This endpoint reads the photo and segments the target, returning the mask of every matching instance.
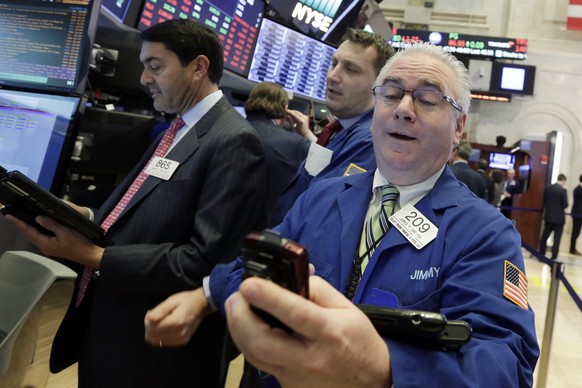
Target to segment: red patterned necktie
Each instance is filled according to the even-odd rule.
[[[147,178],[150,175],[144,172],[154,157],[164,157],[174,140],[178,129],[179,129],[185,124],[181,117],[177,117],[172,122],[170,126],[163,136],[154,153],[148,162],[132,183],[121,199],[110,213],[101,224],[101,228],[106,232],[114,223]],[[86,266],[82,275],[77,296],[76,307],[79,306],[85,294],[95,269]]]
[[[339,120],[335,119],[328,123],[324,128],[320,134],[318,138],[317,143],[318,144],[325,147],[328,144],[331,137],[335,132],[339,131],[342,127],[342,126]]]

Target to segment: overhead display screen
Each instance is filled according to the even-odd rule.
[[[314,38],[333,44],[337,44],[348,27],[352,26],[365,0],[271,0],[267,1],[266,16],[271,19]]]
[[[181,18],[197,20],[214,30],[223,43],[225,68],[246,77],[254,44],[257,36],[257,31],[263,16],[264,2],[259,0],[146,0],[139,18],[137,28],[142,31],[151,26],[164,21]]]
[[[95,11],[99,0],[66,0],[56,1],[26,0],[1,0],[0,5],[0,85],[14,87],[69,93],[83,93],[90,51],[96,25]]]
[[[394,33],[390,41],[391,45],[395,48],[400,48],[404,47],[408,44],[420,41],[430,42],[435,45],[444,47],[444,49],[454,54],[459,54],[477,57],[484,57],[500,59],[504,59],[523,60],[527,59],[527,49],[528,43],[527,39],[518,39],[494,37],[461,34],[452,32],[424,31],[400,29],[395,29]]]
[[[331,65],[331,59],[336,50],[332,46],[308,37],[289,28],[267,19],[263,19],[248,77],[252,81],[259,82],[268,81],[278,83],[285,88],[301,95],[324,101],[325,97],[327,72]]]

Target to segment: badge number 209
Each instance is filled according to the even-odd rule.
[[[438,229],[433,223],[412,205],[408,204],[390,217],[390,221],[410,243],[414,245],[417,249],[421,249],[434,239],[437,235]]]

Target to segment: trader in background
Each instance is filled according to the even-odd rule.
[[[278,225],[299,196],[311,185],[324,178],[355,174],[374,170],[376,166],[373,154],[370,127],[372,118],[373,100],[370,91],[381,68],[394,53],[393,49],[381,35],[361,30],[349,29],[332,58],[332,63],[327,75],[326,98],[325,105],[336,120],[329,122],[317,139],[308,127],[309,120],[307,116],[297,111],[289,111],[290,119],[294,125],[294,130],[301,135],[308,138],[313,142],[306,161],[300,168],[295,178],[283,193],[276,206],[271,225]]]
[[[466,141],[461,141],[454,149],[451,156],[452,161],[450,167],[453,173],[458,180],[466,184],[468,188],[480,198],[487,199],[487,184],[484,177],[479,173],[471,168],[468,163],[472,150],[471,145]]]
[[[151,90],[155,110],[178,114],[177,118],[96,213],[95,219],[106,231],[111,244],[103,248],[95,245],[78,233],[46,217],[39,217],[38,223],[55,234],[52,238],[13,218],[13,222],[44,254],[70,260],[80,272],[70,305],[53,343],[50,366],[55,373],[78,361],[79,388],[178,387],[216,387],[222,385],[221,352],[225,331],[225,320],[217,314],[206,319],[186,346],[181,348],[166,348],[162,340],[150,345],[144,341],[143,318],[147,311],[172,294],[201,286],[203,277],[209,274],[216,263],[236,256],[243,238],[251,231],[264,226],[265,218],[264,209],[266,186],[264,154],[256,131],[228,102],[218,87],[223,70],[223,52],[219,39],[209,28],[191,20],[176,20],[157,24],[143,32],[140,59],[145,66],[140,81]],[[156,161],[163,161],[169,173],[155,169]],[[87,209],[78,209],[88,215]]]
[[[570,254],[577,255],[582,255],[576,248],[576,243],[580,233],[582,225],[582,175],[580,175],[578,184],[573,192],[573,203],[572,207],[571,212],[573,223],[571,239],[570,248]]]
[[[256,277],[241,281],[243,259],[215,267],[204,288],[176,294],[148,313],[145,320],[147,340],[156,344],[160,339],[176,345],[187,342],[198,321],[216,307],[227,316],[230,333],[247,360],[261,370],[274,376],[285,387],[530,387],[539,351],[535,331],[534,314],[527,302],[527,285],[519,235],[513,224],[485,201],[478,198],[454,177],[447,164],[452,148],[461,138],[470,102],[469,74],[461,62],[440,47],[422,43],[408,46],[390,59],[380,74],[373,90],[376,99],[372,129],[377,170],[353,176],[327,179],[312,186],[302,195],[276,230],[284,237],[296,241],[306,247],[316,275],[310,278],[310,299],[303,298],[267,280]],[[472,326],[474,337],[465,345],[455,350],[427,349],[397,337],[381,337],[355,303],[439,312],[451,320],[464,320]],[[250,309],[250,304],[262,309],[288,326],[292,333],[271,327]],[[387,221],[394,208],[396,213]]]
[[[504,191],[502,195],[500,205],[501,211],[508,219],[512,219],[512,209],[514,198],[516,195],[521,193],[521,185],[518,180],[515,179],[515,169],[508,169],[506,172],[504,184]]]
[[[495,182],[492,176],[489,175],[487,171],[490,164],[484,159],[479,159],[476,163],[476,171],[485,179],[487,190],[487,201],[494,206],[497,206],[496,191]]]
[[[284,190],[292,180],[302,162],[306,159],[311,143],[308,139],[297,134],[282,128],[286,122],[289,100],[287,92],[280,85],[270,82],[263,82],[258,84],[252,89],[244,107],[247,120],[253,125],[258,134],[265,153],[269,191],[269,204],[274,204]]]
[[[559,247],[565,221],[565,210],[568,206],[567,192],[564,187],[568,178],[563,174],[559,174],[557,178],[557,182],[546,187],[544,191],[543,210],[544,208],[544,226],[542,234],[540,238],[540,252],[545,255],[548,237],[553,233],[553,241],[551,259],[557,259],[559,252]]]

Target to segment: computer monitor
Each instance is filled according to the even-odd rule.
[[[137,16],[142,7],[143,0],[101,0],[101,8],[110,14],[116,20],[120,23],[133,27],[135,26]]]
[[[248,79],[257,82],[270,81],[280,84],[286,89],[303,96],[324,102],[326,89],[326,76],[331,64],[331,59],[336,50],[333,46],[309,37],[268,19],[263,19],[249,72]]]
[[[533,95],[534,91],[535,77],[536,66],[511,64],[507,63],[494,62],[492,66],[490,90],[493,91],[525,95]]]
[[[515,161],[515,154],[502,153],[492,152],[489,156],[489,167],[492,168],[502,169],[503,170],[514,169]]]
[[[75,138],[76,124],[80,112],[80,108],[84,106],[83,98],[76,96],[66,96],[34,92],[0,89],[0,165],[10,171],[15,170],[19,171],[46,189],[56,194],[60,194],[65,173],[69,160]]]
[[[347,29],[349,27],[353,26],[365,1],[363,0],[321,0],[317,1],[309,0],[269,0],[267,5],[265,16],[286,26],[318,40],[337,45]]]
[[[66,0],[54,1],[32,0],[1,0],[0,8],[0,86],[68,93],[83,94],[92,48],[92,44],[95,32],[100,0]]]
[[[142,31],[153,25],[164,21],[181,18],[190,18],[199,21],[214,30],[222,42],[224,50],[224,68],[244,77],[247,75],[253,48],[257,35],[258,28],[262,19],[265,2],[261,0],[233,0],[229,1],[221,0],[145,0],[143,8],[138,20],[137,28]]]

